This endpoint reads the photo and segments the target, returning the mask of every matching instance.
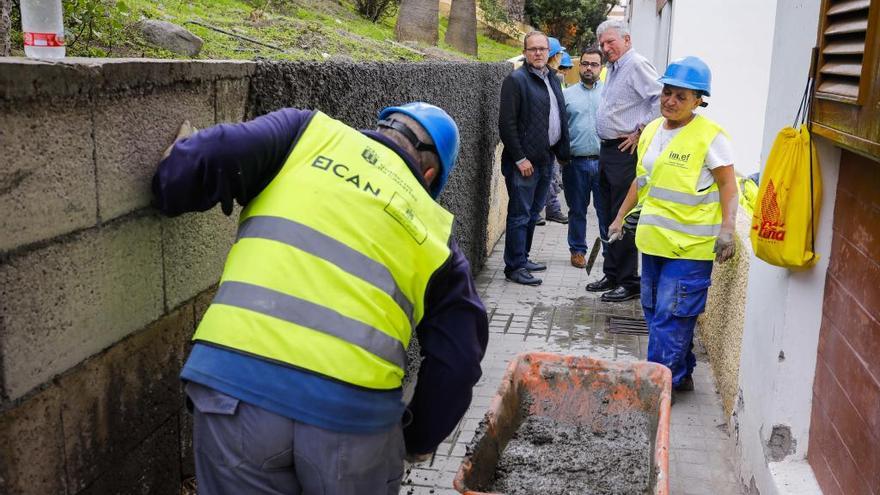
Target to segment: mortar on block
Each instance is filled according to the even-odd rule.
[[[640,494],[669,495],[668,459],[671,394],[671,373],[663,365],[645,362],[612,362],[588,357],[536,352],[518,355],[509,365],[496,394],[468,449],[454,481],[455,490],[468,495],[571,494]]]

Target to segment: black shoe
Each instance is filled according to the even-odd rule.
[[[694,382],[692,377],[693,376],[689,375],[682,379],[682,380],[677,386],[673,387],[675,391],[680,392],[688,392],[694,390]]]
[[[510,281],[524,285],[532,286],[536,286],[542,284],[542,280],[533,276],[529,271],[524,268],[520,268],[512,272],[505,274],[505,277]]]
[[[620,286],[615,289],[605,293],[600,298],[601,301],[610,302],[621,302],[637,298],[640,296],[639,290],[630,290],[623,286]]]
[[[532,272],[536,272],[545,271],[547,268],[546,264],[534,262],[528,259],[524,267],[527,271]]]
[[[586,290],[592,292],[603,292],[611,290],[615,288],[616,284],[606,277],[603,277],[600,281],[588,283],[586,286]]]
[[[567,224],[569,221],[568,217],[561,212],[556,212],[558,213],[554,213],[546,215],[546,220],[549,221],[556,222],[562,224]]]
[[[543,217],[539,217],[539,218],[536,223],[537,226],[542,226],[546,225],[546,221]]]

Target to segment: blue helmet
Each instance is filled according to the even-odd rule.
[[[380,111],[378,118],[381,120],[394,113],[402,113],[414,119],[427,131],[433,141],[440,159],[440,170],[431,187],[431,196],[436,199],[444,187],[456,162],[460,145],[460,137],[458,128],[454,120],[442,109],[434,105],[422,102],[413,102],[402,105],[387,107]]]
[[[561,61],[559,67],[563,69],[573,68],[572,61],[570,56],[567,52],[563,52],[561,59]]]
[[[560,41],[556,38],[552,37],[548,37],[549,43],[549,52],[548,57],[552,57],[560,52],[565,50],[566,48],[561,46]]]
[[[669,63],[663,76],[657,80],[664,84],[696,90],[705,95],[710,97],[711,83],[711,72],[707,64],[699,58],[694,56],[688,56],[683,58],[677,59]]]

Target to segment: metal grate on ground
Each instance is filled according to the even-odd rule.
[[[606,332],[614,334],[635,335],[648,335],[649,333],[646,322],[643,318],[630,318],[614,316],[607,316]]]

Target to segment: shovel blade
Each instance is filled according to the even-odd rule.
[[[600,249],[601,243],[601,238],[597,237],[593,244],[592,248],[589,254],[585,269],[588,275],[590,274],[593,267],[597,258]]]

